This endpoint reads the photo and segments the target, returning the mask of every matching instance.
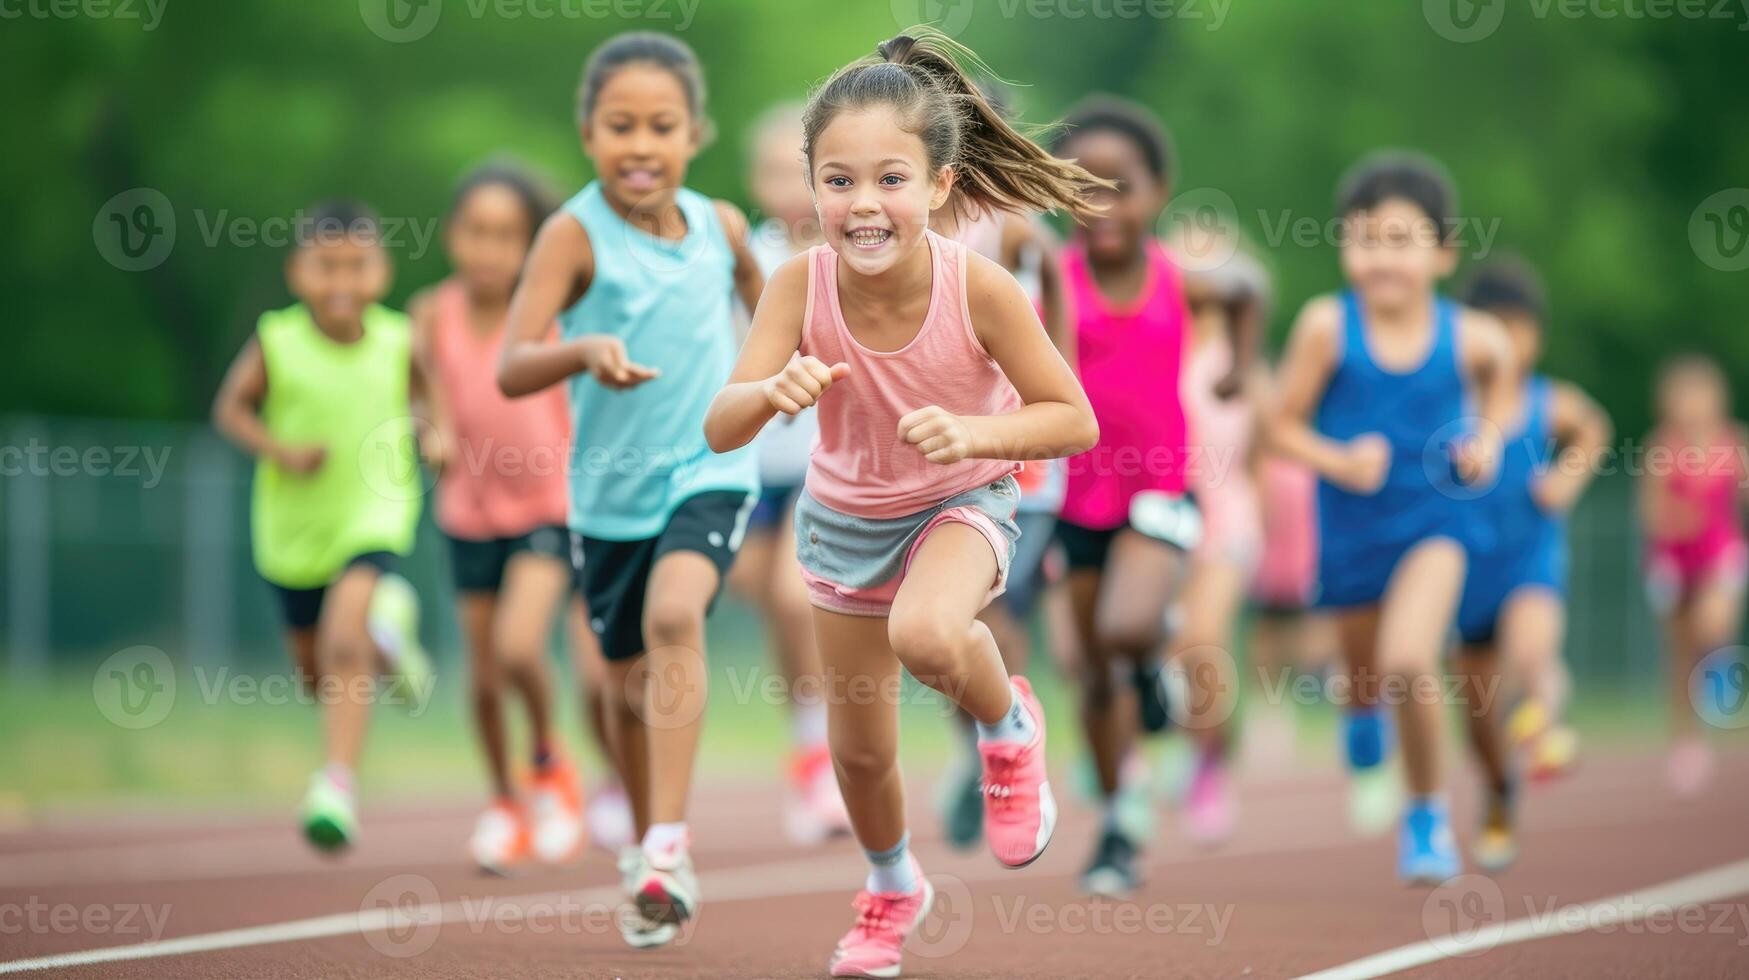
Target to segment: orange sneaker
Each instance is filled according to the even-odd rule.
[[[788,786],[784,802],[784,823],[787,836],[798,846],[811,846],[850,832],[849,818],[837,782],[828,747],[818,747],[793,753],[789,763]]]
[[[514,803],[506,800],[496,800],[479,818],[469,842],[469,851],[474,861],[481,869],[494,874],[507,875],[528,859],[530,852],[530,831],[522,813]]]
[[[562,864],[573,860],[586,844],[583,791],[576,772],[566,760],[555,755],[547,765],[534,772],[529,790],[530,816],[529,822],[533,853],[542,861],[549,864]]]

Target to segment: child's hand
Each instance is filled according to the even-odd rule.
[[[1354,493],[1365,495],[1376,493],[1383,485],[1389,470],[1392,452],[1389,442],[1383,435],[1376,433],[1367,433],[1350,440],[1346,445],[1346,463],[1341,473],[1331,474],[1332,480]]]
[[[441,474],[450,460],[450,447],[454,441],[454,437],[440,431],[434,426],[427,424],[418,427],[418,441],[420,454],[427,468],[434,474]]]
[[[937,406],[932,405],[912,411],[898,421],[898,435],[901,440],[916,446],[929,462],[941,464],[950,464],[966,459],[970,454],[972,447],[972,433],[965,420]]]
[[[612,390],[627,390],[661,375],[659,370],[633,362],[629,359],[624,342],[620,338],[606,335],[591,335],[578,341],[585,370],[600,384]]]
[[[1452,448],[1453,459],[1458,477],[1468,486],[1484,486],[1492,482],[1497,471],[1501,455],[1502,443],[1497,432],[1485,424],[1480,431],[1471,434],[1455,443]]]
[[[282,446],[274,453],[274,461],[283,469],[290,473],[298,475],[308,475],[320,468],[325,461],[327,450],[325,446],[318,444],[303,444],[305,445]]]
[[[848,376],[850,372],[849,366],[842,362],[829,366],[813,356],[803,356],[798,353],[793,353],[785,369],[763,382],[762,390],[767,400],[777,412],[793,416],[816,404],[821,395],[836,382]]]

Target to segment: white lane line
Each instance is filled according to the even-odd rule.
[[[1575,904],[1504,923],[1498,928],[1482,927],[1406,945],[1300,977],[1300,980],[1368,980],[1450,958],[1476,955],[1501,946],[1619,926],[1638,921],[1652,911],[1660,914],[1749,893],[1749,860],[1742,860],[1692,875],[1584,904]]]

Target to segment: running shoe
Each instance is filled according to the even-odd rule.
[[[799,846],[813,846],[850,832],[848,813],[843,803],[828,747],[822,745],[811,749],[797,751],[791,756],[784,805],[784,819],[785,831],[791,842]]]
[[[1108,827],[1100,834],[1094,856],[1080,878],[1081,889],[1092,895],[1118,899],[1128,898],[1140,884],[1137,847],[1120,829]]]
[[[1552,717],[1538,699],[1526,698],[1514,710],[1508,720],[1507,733],[1512,742],[1524,755],[1527,772],[1532,779],[1542,783],[1567,774],[1577,765],[1579,739],[1576,732]]]
[[[894,978],[900,976],[903,946],[906,939],[927,916],[933,903],[934,889],[912,856],[911,861],[919,883],[918,888],[910,893],[874,893],[866,890],[860,891],[852,903],[858,914],[855,923],[834,949],[829,965],[831,977]]]
[[[351,793],[336,783],[327,771],[320,771],[313,775],[300,809],[300,819],[305,837],[317,849],[328,852],[336,852],[349,846],[356,837],[358,829],[355,802]]]
[[[1384,833],[1397,823],[1402,812],[1404,796],[1401,780],[1389,766],[1380,765],[1368,769],[1351,771],[1349,778],[1348,815],[1352,831],[1360,837],[1375,837]]]
[[[638,886],[647,871],[646,859],[642,847],[633,844],[620,848],[617,864],[621,879],[622,890],[627,894],[627,902],[619,908],[618,921],[623,940],[631,947],[641,949],[657,947],[671,943],[679,934],[679,926],[672,924],[649,921],[642,913],[635,898]]]
[[[390,689],[395,694],[394,702],[411,712],[422,708],[430,698],[434,686],[431,662],[419,639],[420,604],[416,591],[406,579],[397,574],[386,573],[379,576],[367,612],[367,629],[381,652],[393,682]]]
[[[581,784],[573,767],[562,757],[556,755],[534,772],[529,790],[530,810],[529,826],[533,853],[542,861],[549,864],[562,864],[573,860],[586,844],[586,832]]]
[[[527,859],[530,853],[530,835],[528,826],[518,808],[509,800],[497,800],[478,819],[469,841],[469,851],[475,863],[481,870],[495,874],[506,875]]]
[[[1482,825],[1475,849],[1476,862],[1483,869],[1490,872],[1504,871],[1516,860],[1518,849],[1516,834],[1516,788],[1509,784],[1503,792],[1488,790],[1484,806]]]
[[[1224,842],[1233,834],[1237,819],[1237,803],[1223,762],[1211,754],[1204,756],[1199,764],[1188,795],[1183,816],[1183,827],[1187,838],[1193,843],[1203,847],[1214,847]]]
[[[587,838],[597,846],[615,854],[635,841],[635,826],[630,806],[623,787],[616,779],[602,783],[589,798],[585,811]]]
[[[1440,803],[1423,800],[1410,807],[1404,817],[1399,838],[1399,877],[1409,885],[1438,885],[1461,872],[1461,860],[1445,809]]]
[[[660,851],[644,850],[644,865],[635,891],[635,905],[646,921],[677,926],[696,914],[699,895],[699,884],[687,846],[684,841]]]
[[[982,838],[984,815],[984,800],[982,778],[979,767],[955,764],[944,776],[938,795],[944,827],[944,837],[951,846],[959,850],[967,850],[975,846]]]
[[[1033,738],[1026,744],[1001,741],[980,741],[978,748],[983,761],[984,811],[984,834],[997,861],[1012,869],[1028,866],[1044,852],[1054,830],[1058,810],[1047,779],[1044,714],[1027,680],[1019,675],[1010,678],[1014,693],[1034,720]]]

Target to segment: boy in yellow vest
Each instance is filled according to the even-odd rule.
[[[351,843],[357,830],[353,777],[380,674],[397,675],[400,689],[383,689],[404,702],[421,702],[431,695],[430,664],[417,642],[418,600],[406,580],[395,574],[396,561],[412,551],[424,487],[413,450],[417,417],[420,449],[432,466],[442,465],[441,448],[406,316],[376,304],[388,289],[392,271],[375,214],[358,204],[321,204],[303,213],[286,267],[288,289],[300,302],[265,314],[228,371],[213,407],[217,430],[257,459],[251,508],[254,563],[282,602],[289,644],[301,680],[324,710],[326,764],[312,779],[301,813],[304,836],[317,848],[334,851]]]

